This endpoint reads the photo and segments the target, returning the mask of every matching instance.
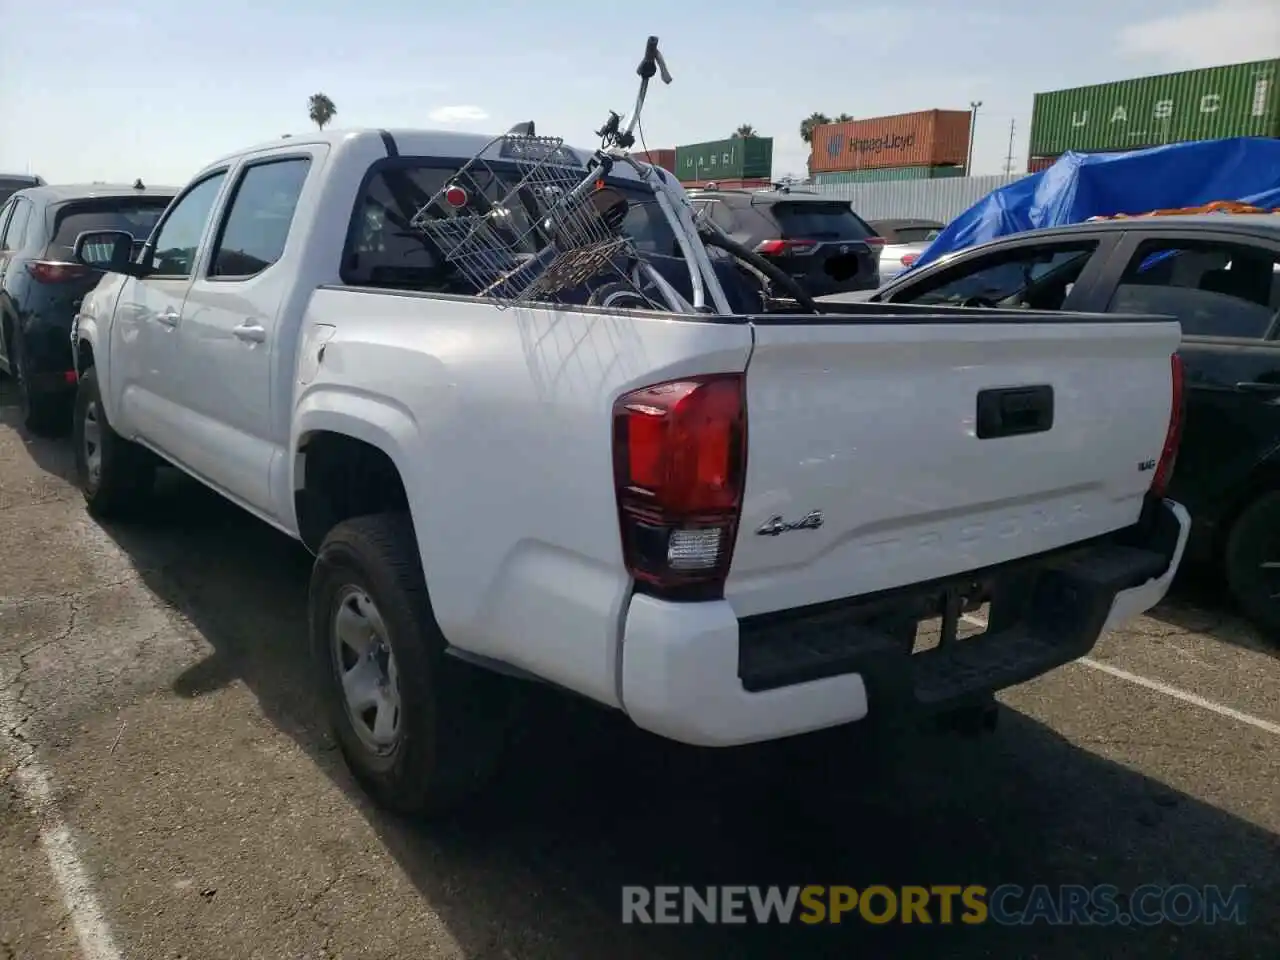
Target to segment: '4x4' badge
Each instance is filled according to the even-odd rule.
[[[784,521],[780,515],[776,515],[761,525],[756,531],[756,535],[777,536],[784,532],[808,529],[817,529],[823,525],[823,516],[821,511],[813,510],[797,521]]]

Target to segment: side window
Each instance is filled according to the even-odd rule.
[[[30,224],[33,207],[31,202],[22,198],[15,198],[15,205],[12,216],[5,233],[3,248],[13,252],[19,251],[24,247]]]
[[[297,205],[310,165],[310,158],[302,157],[254,164],[245,169],[234,192],[214,246],[208,274],[209,278],[240,279],[254,276],[277,262],[282,256]]]
[[[0,250],[7,250],[7,226],[10,216],[17,204],[17,200],[11,200],[0,208]]]
[[[714,223],[726,232],[732,233],[735,229],[735,220],[734,213],[730,206],[723,202],[712,202],[710,206],[710,215]]]
[[[199,243],[226,175],[226,171],[220,171],[199,182],[178,200],[155,234],[152,249],[153,276],[167,278],[180,278],[190,276],[196,259]]]
[[[728,234],[735,230],[735,220],[733,212],[725,202],[718,200],[698,201],[695,207],[705,211],[705,217]],[[708,247],[708,255],[713,259],[731,259],[728,253],[717,247]]]
[[[1025,247],[978,257],[934,275],[894,293],[889,299],[897,303],[960,305],[1047,310],[1061,309],[1072,287],[1097,248],[1097,240]]]
[[[1192,240],[1149,240],[1141,243],[1129,262],[1107,308],[1110,313],[1151,313],[1172,316],[1180,321],[1184,335],[1258,339],[1265,337],[1280,308],[1280,258],[1274,252],[1246,245]]]
[[[629,236],[638,250],[651,256],[670,257],[681,256],[677,242],[665,217],[655,203],[632,203],[622,226],[623,232]]]

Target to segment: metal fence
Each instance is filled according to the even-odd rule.
[[[1022,179],[1027,174],[1016,174],[930,180],[817,185],[804,187],[828,196],[850,201],[854,209],[863,219],[918,218],[949,222],[994,190]]]

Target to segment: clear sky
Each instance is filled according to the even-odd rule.
[[[610,108],[626,113],[634,95],[634,70],[648,33],[659,34],[675,83],[656,87],[646,108],[645,139],[651,148],[720,138],[744,122],[775,138],[775,174],[803,173],[807,151],[797,134],[800,120],[814,110],[865,117],[935,108],[964,108],[981,99],[975,150],[975,172],[1002,172],[1013,120],[1015,164],[1024,164],[1033,93],[1205,65],[1280,56],[1280,0],[1069,0],[1060,4],[1007,0],[783,0],[642,0],[631,5],[579,0],[485,0],[440,5],[425,0],[220,0],[204,3],[145,0],[59,0],[55,4],[5,0],[0,5],[0,171],[38,173],[51,182],[103,180],[182,184],[200,167],[224,153],[309,127],[307,97],[322,90],[338,105],[334,126],[456,127],[500,132],[519,120],[535,118],[539,130],[587,146]]]

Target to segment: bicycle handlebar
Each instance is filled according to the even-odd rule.
[[[655,36],[650,36],[647,41],[644,56],[636,71],[641,80],[640,86],[635,105],[629,117],[625,129],[617,132],[615,142],[626,150],[634,144],[634,131],[639,121],[646,97],[649,81],[658,73],[664,84],[671,84],[672,78],[658,45],[659,39]]]
[[[660,71],[664,84],[670,84],[672,79],[658,46],[658,37],[650,36],[647,41],[644,57],[637,69],[637,74],[644,80],[651,79],[655,73],[655,67]]]

